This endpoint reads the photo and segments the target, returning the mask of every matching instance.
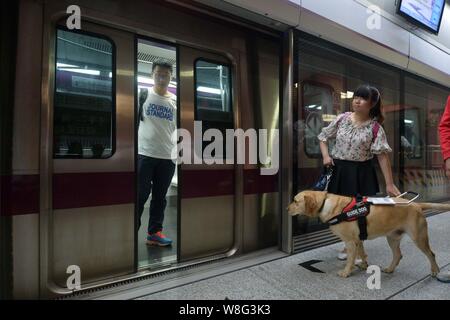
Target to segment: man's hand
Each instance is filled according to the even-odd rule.
[[[445,171],[446,175],[450,180],[450,158],[448,158],[447,160],[446,158],[445,165]]]

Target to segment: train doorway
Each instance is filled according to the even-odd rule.
[[[138,103],[137,122],[137,195],[136,212],[138,229],[136,238],[137,244],[138,268],[160,268],[167,267],[179,262],[231,252],[235,243],[235,194],[234,182],[235,168],[234,164],[208,164],[203,152],[208,143],[203,143],[197,150],[194,146],[197,138],[203,139],[204,132],[209,129],[218,130],[225,136],[225,130],[234,128],[231,78],[232,72],[230,60],[221,55],[184,46],[175,46],[140,38],[137,42],[137,83]],[[173,101],[164,105],[155,94],[158,73],[163,69],[169,71],[171,78],[168,83],[166,95]],[[151,232],[159,213],[161,221],[162,237],[160,241],[152,241]],[[190,141],[182,141],[185,148],[178,153],[180,140],[174,139],[175,128],[182,130],[179,134]],[[165,177],[167,182],[159,196],[163,197],[158,205],[158,194],[154,193],[155,188]],[[151,161],[158,167],[151,177],[147,174],[145,161]],[[201,184],[207,185],[212,183],[226,184],[227,188],[202,188]],[[164,145],[169,142],[176,153],[177,160],[169,150],[164,150]],[[172,138],[169,134],[162,140],[165,130],[171,130]],[[224,175],[216,181],[213,177],[219,173]],[[151,186],[146,186],[146,179],[152,179]],[[185,152],[190,152],[190,159],[185,158]],[[226,154],[216,155],[224,160]],[[159,161],[168,165],[158,166]],[[146,189],[151,191],[147,199]],[[175,170],[169,170],[172,164]]]
[[[136,161],[137,186],[136,215],[137,232],[136,236],[137,258],[137,268],[160,268],[177,262],[178,234],[178,173],[176,162],[172,156],[172,151],[176,146],[176,134],[178,119],[177,105],[178,95],[177,48],[172,45],[154,41],[137,38],[136,70],[137,114],[136,129],[137,133],[136,140],[137,144],[135,157]]]

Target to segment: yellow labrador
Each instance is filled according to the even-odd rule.
[[[431,276],[436,276],[439,271],[434,254],[429,245],[427,222],[421,210],[433,208],[437,209],[450,210],[450,205],[446,204],[418,203],[412,203],[406,206],[390,205],[371,205],[370,213],[367,217],[367,229],[368,241],[385,235],[393,254],[393,259],[391,263],[383,272],[392,273],[402,258],[400,243],[403,233],[407,233],[417,246],[429,259],[431,266]],[[339,214],[348,205],[352,198],[319,191],[303,191],[296,195],[293,202],[288,206],[288,213],[293,216],[298,215],[305,215],[309,217],[319,217],[321,221],[325,223]],[[337,273],[342,277],[348,277],[352,271],[357,255],[363,262],[357,266],[363,269],[368,268],[367,257],[364,251],[363,243],[359,238],[359,229],[357,220],[351,222],[344,222],[330,226],[332,232],[340,238],[345,244],[347,252],[347,262],[345,268]]]

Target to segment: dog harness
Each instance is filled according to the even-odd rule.
[[[367,234],[367,216],[370,212],[370,207],[371,203],[367,201],[367,197],[362,198],[359,194],[357,197],[353,197],[349,204],[346,206],[340,214],[334,217],[327,222],[330,226],[338,224],[342,222],[349,222],[357,220],[360,232],[359,236],[360,240],[366,240],[368,235]]]

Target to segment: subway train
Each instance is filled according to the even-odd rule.
[[[380,89],[386,116],[384,127],[393,151],[390,155],[396,182],[400,189],[418,191],[426,201],[447,201],[450,186],[444,178],[437,128],[449,91],[442,76],[419,67],[412,71],[388,61],[392,55],[381,52],[365,54],[336,41],[267,14],[249,7],[239,7],[235,1],[93,1],[19,0],[2,8],[2,121],[1,240],[2,298],[57,298],[141,277],[232,258],[269,248],[289,254],[338,241],[321,223],[312,219],[288,217],[285,208],[297,191],[310,188],[320,173],[322,162],[317,137],[320,130],[341,113],[350,110],[353,90],[362,83],[369,83]],[[178,163],[168,191],[163,231],[174,240],[171,247],[148,247],[145,242],[148,202],[142,220],[143,227],[137,229],[137,167],[139,94],[153,87],[152,64],[160,59],[169,62],[174,71],[168,90],[176,97],[178,126],[193,137],[210,129],[223,134],[230,129],[267,130],[268,136],[259,138],[257,148],[247,136],[221,156],[235,160],[239,151],[247,155],[245,162],[199,163]],[[272,161],[249,161],[248,153],[263,145]],[[74,13],[67,8],[74,5],[79,9],[80,27],[72,29],[70,22]],[[75,269],[81,273],[81,286],[73,288],[68,280]],[[275,163],[280,165],[270,174],[261,174],[261,170]],[[200,142],[200,159],[209,142]],[[283,5],[297,11],[295,0]]]

